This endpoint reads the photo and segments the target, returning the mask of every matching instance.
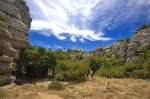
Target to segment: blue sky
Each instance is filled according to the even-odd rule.
[[[27,0],[27,5],[29,6],[30,12],[32,19],[31,27],[29,33],[29,41],[32,45],[36,45],[48,48],[56,49],[63,48],[61,49],[76,48],[80,48],[86,50],[92,50],[98,47],[103,46],[109,45],[116,41],[116,40],[131,37],[136,30],[138,28],[142,25],[148,23],[150,23],[150,0]]]

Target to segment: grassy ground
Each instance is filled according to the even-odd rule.
[[[98,77],[94,80],[89,80],[85,82],[73,84],[65,84],[66,86],[64,90],[58,91],[52,90],[48,90],[48,84],[51,82],[40,82],[32,84],[25,84],[21,86],[11,85],[5,86],[0,88],[0,99],[150,99],[150,82],[149,80],[131,79],[116,79],[100,78]],[[110,82],[110,86],[108,88],[108,82]]]

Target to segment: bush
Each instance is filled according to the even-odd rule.
[[[136,58],[132,61],[129,63],[130,62],[124,63],[120,62],[118,58],[102,58],[100,59],[104,59],[100,62],[102,63],[102,67],[98,70],[97,74],[102,76],[109,77],[118,77],[116,78],[125,77],[129,77],[140,78],[147,79],[145,78],[150,78],[150,64],[149,66],[150,62],[150,45],[148,44],[144,44],[146,45],[141,45],[138,49]]]
[[[135,58],[137,59],[135,59],[130,63],[126,63],[125,67],[126,71],[125,73],[130,77],[140,78],[147,79],[145,78],[150,78],[150,64],[149,66],[150,62],[150,45],[142,45],[138,50],[138,56]]]
[[[62,73],[57,73],[56,76],[56,80],[60,81],[64,81],[65,77],[64,79],[64,74]]]
[[[109,68],[105,66],[103,66],[98,70],[97,74],[101,76],[109,77],[113,77],[120,78],[125,77],[125,74],[126,70],[124,66],[114,66]]]
[[[56,70],[57,74],[56,72],[56,79],[62,81],[74,81],[85,80],[85,75],[88,70],[88,64],[87,66],[86,62],[76,61],[66,60],[61,61],[59,62],[57,67]]]
[[[52,71],[52,78],[54,78],[55,74],[55,67],[57,63],[57,59],[56,58],[55,53],[47,49],[41,47],[31,46],[27,49],[21,50],[20,57],[20,61],[19,59],[18,66],[19,64],[18,70],[21,71],[20,69],[25,69],[23,70],[28,78],[44,78],[48,77],[48,69],[49,67]]]
[[[126,70],[126,74],[127,72],[130,77],[139,78],[143,78],[144,79],[149,78],[150,80],[150,64],[149,66],[150,62],[150,61],[146,61],[142,63],[141,64],[141,59],[140,61],[138,57],[136,60],[136,62],[134,62],[127,67]],[[138,59],[139,62],[137,62]]]
[[[90,57],[88,60],[89,64],[89,68],[94,72],[95,72],[100,68],[101,64],[101,58],[94,56]]]
[[[53,82],[48,85],[48,89],[53,90],[64,90],[65,89],[64,85],[59,82],[54,80],[55,81],[51,81]]]

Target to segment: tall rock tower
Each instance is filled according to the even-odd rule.
[[[20,50],[26,48],[28,45],[28,30],[30,26],[31,20],[29,12],[29,8],[27,6],[25,2],[25,0],[0,0],[0,86],[4,85],[8,83],[9,83],[10,72],[12,68],[16,65],[15,63],[19,58]]]

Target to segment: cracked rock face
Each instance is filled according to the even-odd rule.
[[[140,46],[150,44],[150,28],[146,28],[146,29],[141,30],[134,35],[128,42],[128,40],[126,41],[117,42],[110,46],[102,47],[99,48],[95,50],[95,52],[97,56],[102,56],[106,55],[107,57],[108,53],[110,57],[116,56],[119,59],[124,62],[130,62],[136,58],[138,54],[137,52],[140,47]]]
[[[26,48],[28,45],[28,33],[27,33],[30,26],[31,20],[29,12],[29,9],[26,4],[24,0],[1,0],[0,3],[0,86],[8,83],[9,81],[9,76],[13,62],[17,61],[19,58],[20,50]]]
[[[148,28],[143,30],[142,30],[135,34],[128,45],[127,57],[127,61],[131,61],[136,58],[138,49],[141,45],[145,45],[150,44],[150,28]]]

